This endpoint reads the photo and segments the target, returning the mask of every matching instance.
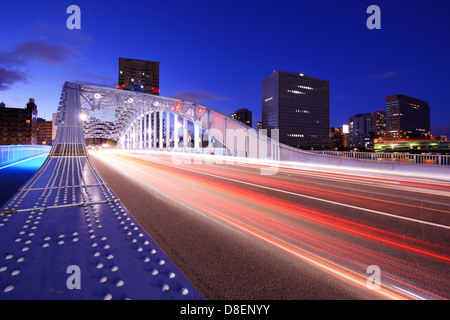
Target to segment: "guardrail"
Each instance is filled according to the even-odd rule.
[[[340,151],[312,151],[315,153],[331,156],[341,157],[360,160],[367,160],[385,162],[392,162],[410,164],[422,164],[433,165],[450,166],[450,155],[424,154],[417,154],[395,153],[378,153],[362,152]]]
[[[0,146],[0,166],[5,164],[10,163],[24,159],[48,153],[52,147],[44,145],[7,145],[5,146]]]

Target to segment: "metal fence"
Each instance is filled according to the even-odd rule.
[[[44,145],[9,145],[5,146],[0,146],[0,165],[2,165],[18,161],[35,156],[36,156],[48,153],[52,147]]]
[[[363,160],[377,161],[388,162],[393,162],[411,164],[422,164],[435,165],[450,166],[450,155],[428,154],[418,154],[396,153],[381,153],[359,152],[333,151],[314,151],[314,153],[324,154],[324,155]]]

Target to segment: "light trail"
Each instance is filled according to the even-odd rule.
[[[313,204],[317,201],[330,205],[381,216],[388,218],[444,230],[450,229],[448,225],[430,222],[316,197],[298,193],[300,189],[305,187],[300,183],[297,187],[290,179],[285,185],[288,190],[270,187],[279,183],[275,177],[253,175],[255,183],[243,180],[250,179],[250,174],[228,170],[216,166],[212,169],[201,165],[194,170],[188,166],[176,166],[170,162],[148,156],[100,153],[95,155],[110,165],[120,167],[122,171],[150,186],[168,200],[182,203],[200,212],[283,251],[351,285],[378,295],[384,299],[447,299],[450,292],[450,284],[445,275],[435,272],[434,263],[448,270],[450,263],[450,254],[447,246],[418,239],[375,227],[364,221],[367,217],[361,217],[359,222],[335,213],[328,207],[315,208]],[[365,272],[367,267],[374,264],[379,265],[383,271],[382,289],[376,291],[367,289],[366,282],[368,276]],[[420,209],[416,206],[387,200],[381,201],[381,205],[394,205]],[[442,209],[425,208],[431,212],[446,214],[450,212]],[[335,195],[340,197],[351,196],[348,192],[336,191]],[[426,267],[420,262],[414,262],[415,258],[419,261],[430,261],[432,267]],[[325,192],[318,187],[308,186],[309,190]],[[410,255],[409,259],[404,260],[404,253]],[[304,199],[301,203],[297,202],[299,198]],[[375,197],[369,201],[378,201]],[[363,199],[363,195],[356,198]],[[415,188],[423,186],[419,184]]]

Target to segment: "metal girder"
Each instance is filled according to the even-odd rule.
[[[145,114],[156,112],[165,113],[171,113],[197,126],[213,137],[221,144],[230,150],[232,154],[245,157],[254,156],[259,157],[258,149],[260,143],[275,143],[264,135],[260,140],[260,133],[236,120],[228,117],[221,113],[201,104],[188,101],[130,91],[86,85],[79,85],[82,112],[88,116],[84,124],[85,138],[104,138],[120,142],[135,121]],[[248,143],[254,141],[254,146]]]

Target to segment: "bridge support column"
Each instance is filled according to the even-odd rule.
[[[138,132],[137,128],[137,124],[135,121],[133,128],[134,126],[133,142],[133,149],[136,149],[137,147]]]
[[[180,143],[179,134],[179,129],[180,125],[178,120],[178,114],[174,114],[174,147],[177,152],[179,149],[179,141]]]
[[[194,123],[194,153],[200,153],[200,152],[201,144],[200,146],[201,141],[199,131],[200,131],[199,128],[198,124]]]
[[[144,114],[143,119],[143,149],[147,149],[147,114]]]
[[[142,149],[143,147],[143,118],[144,117],[140,118],[138,123],[139,125],[138,129],[139,135],[138,134],[139,138],[139,149]]]
[[[188,136],[187,119],[185,118],[183,118],[183,152],[187,152],[188,144]]]
[[[170,112],[166,111],[166,150],[168,151],[170,147]]]
[[[159,149],[162,150],[163,146],[163,113],[161,112],[159,112]]]

